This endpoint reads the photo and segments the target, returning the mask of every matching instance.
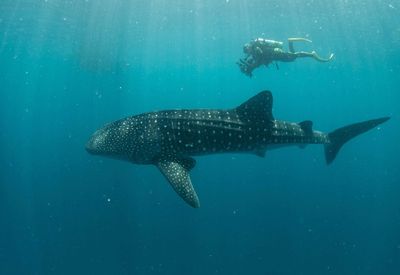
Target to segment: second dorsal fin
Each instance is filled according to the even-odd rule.
[[[298,124],[304,132],[308,135],[312,135],[313,131],[312,126],[313,126],[313,122],[309,120],[305,120],[307,121],[303,121],[299,123]]]

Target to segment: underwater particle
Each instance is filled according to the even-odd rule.
[[[107,198],[107,202],[110,203],[111,201],[111,199],[109,198]]]
[[[102,95],[100,91],[96,91],[95,94],[98,99],[101,99],[102,97]]]

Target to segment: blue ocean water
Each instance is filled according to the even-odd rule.
[[[0,274],[308,274],[400,274],[400,192],[399,147],[400,131],[398,110],[400,106],[400,0],[333,1],[301,0],[202,0],[147,1],[131,0],[0,0]],[[351,123],[383,116],[392,116],[390,121],[346,144],[332,165],[326,167],[322,145],[311,145],[301,151],[297,147],[268,151],[264,159],[253,155],[231,154],[199,157],[191,176],[202,205],[200,209],[191,209],[175,193],[156,168],[91,156],[83,148],[91,133],[105,123],[127,116],[149,111],[176,108],[232,108],[266,88],[274,94],[274,117],[291,121],[313,120],[315,129],[329,131]],[[322,57],[335,52],[335,60],[322,64],[308,58],[257,70],[252,78],[245,77],[235,63],[242,55],[242,45],[256,37],[261,37],[284,41],[289,37],[306,37],[313,40],[313,44],[297,43],[295,49],[316,50]]]

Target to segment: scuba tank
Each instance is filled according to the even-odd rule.
[[[272,40],[260,38],[256,38],[254,42],[258,44],[264,46],[262,47],[274,48],[278,48],[282,49],[283,47],[283,42]]]

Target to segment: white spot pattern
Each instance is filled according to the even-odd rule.
[[[130,117],[109,124],[94,133],[87,145],[88,151],[95,154],[106,155],[123,159],[140,164],[156,164],[178,194],[188,203],[194,207],[199,207],[199,200],[190,180],[189,171],[194,165],[186,165],[189,156],[228,152],[250,152],[261,156],[267,147],[272,144],[282,145],[288,144],[329,143],[328,138],[325,134],[308,129],[304,129],[309,123],[300,124],[274,120],[271,112],[272,104],[272,97],[270,93],[263,92],[244,103],[235,109],[227,110],[173,110],[148,113]]]

